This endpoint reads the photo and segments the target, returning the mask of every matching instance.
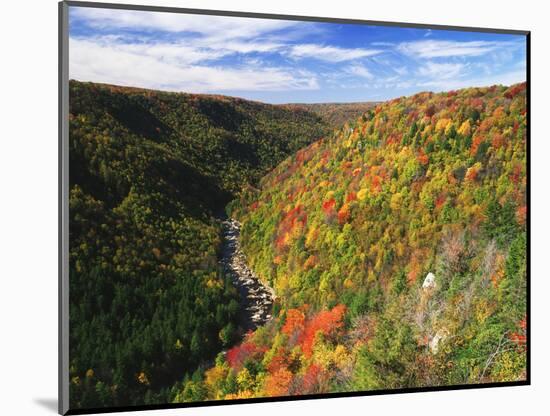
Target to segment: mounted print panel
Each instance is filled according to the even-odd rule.
[[[529,126],[529,32],[145,7],[66,2],[60,4],[61,87],[60,254],[60,413],[80,413],[161,408],[529,384],[528,164]]]

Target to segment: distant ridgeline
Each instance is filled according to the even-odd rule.
[[[281,104],[280,106],[285,108],[298,110],[309,111],[318,115],[330,125],[335,128],[339,128],[346,122],[355,120],[363,114],[377,105],[377,102],[358,102],[356,103],[324,103],[302,104]]]
[[[471,88],[439,94],[423,93],[386,102],[371,109],[333,135],[298,151],[261,180],[259,190],[249,189],[233,207],[233,215],[242,222],[242,246],[251,268],[275,289],[281,303],[273,321],[248,336],[243,343],[218,356],[214,367],[180,385],[174,400],[185,401],[465,384],[520,380],[526,377],[526,106],[525,83],[509,87]]]
[[[245,187],[257,185],[259,178],[288,156],[331,131],[318,115],[301,109],[291,109],[228,97],[171,93],[70,81],[70,340],[71,408],[165,403],[175,394],[169,391],[176,381],[211,358],[225,346],[234,342],[236,317],[239,306],[236,292],[219,267],[220,225],[218,219],[226,204]]]

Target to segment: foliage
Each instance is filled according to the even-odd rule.
[[[293,110],[229,97],[169,93],[70,81],[70,326],[71,408],[163,403],[172,397],[169,389],[180,379],[237,339],[238,294],[218,265],[218,252],[221,241],[219,219],[226,204],[244,188],[256,185],[260,177],[290,154],[322,135],[328,129],[317,115],[298,109]],[[206,391],[200,387],[198,374],[179,397],[187,400],[198,400]]]
[[[519,380],[526,378],[527,330],[526,302],[527,246],[526,109],[525,84],[466,89],[436,94],[425,92],[364,109],[362,114],[327,136],[327,124],[302,107],[265,105],[226,97],[164,93],[71,82],[71,396],[77,406],[195,401]],[[219,210],[228,203],[226,210],[241,221],[241,244],[249,265],[277,294],[272,320],[236,343],[237,293],[217,265],[220,240]]]
[[[242,223],[242,247],[252,268],[275,288],[282,310],[272,323],[246,340],[260,344],[265,352],[255,358],[257,370],[247,394],[263,396],[446,385],[525,379],[526,363],[526,128],[525,83],[509,87],[471,88],[439,94],[424,93],[383,103],[331,135],[310,145],[291,156],[261,180],[259,189],[248,189],[231,208]],[[429,272],[435,275],[434,285],[421,287]],[[241,394],[238,385],[230,394]]]
[[[356,119],[377,105],[379,103],[373,102],[359,102],[355,103],[325,103],[303,104],[286,104],[280,105],[286,108],[295,109],[299,109],[311,112],[317,114],[331,126],[335,128],[339,128],[347,122]]]

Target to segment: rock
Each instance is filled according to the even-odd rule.
[[[440,343],[444,341],[447,338],[448,334],[446,330],[439,330],[430,341],[429,343],[429,347],[432,353],[432,354],[436,354],[438,351]]]
[[[435,276],[433,273],[429,272],[426,277],[422,285],[423,290],[424,289],[428,289],[436,287]]]

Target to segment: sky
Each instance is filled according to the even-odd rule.
[[[445,91],[474,86],[509,85],[526,80],[526,38],[522,35],[496,34],[368,25],[200,15],[78,7],[71,6],[69,10],[69,77],[73,79],[170,91],[231,95],[271,103],[291,103],[380,101],[425,91]]]

